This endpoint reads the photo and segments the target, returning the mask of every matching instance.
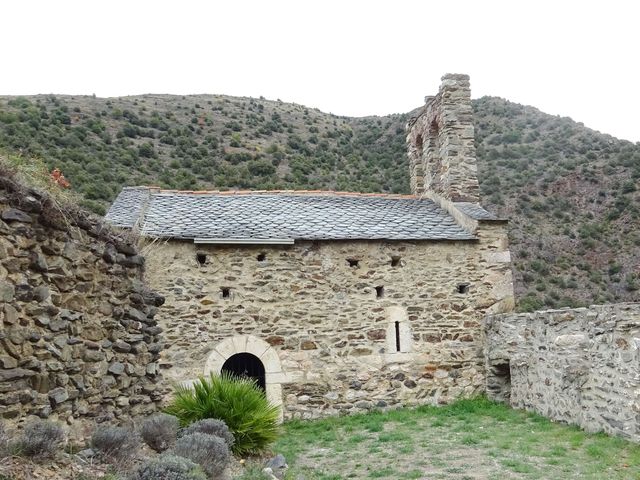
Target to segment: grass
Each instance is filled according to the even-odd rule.
[[[291,421],[284,424],[284,431],[274,450],[286,455],[290,468],[287,479],[303,478],[307,480],[372,479],[579,479],[640,479],[640,447],[622,439],[600,434],[588,434],[575,427],[557,424],[536,414],[511,409],[504,405],[491,402],[484,398],[459,401],[446,407],[423,407],[332,418],[315,421]]]
[[[14,175],[19,182],[46,193],[56,201],[62,204],[75,204],[80,203],[82,199],[72,190],[66,190],[53,182],[48,169],[45,163],[42,159],[35,157],[8,153],[0,148],[0,168],[6,169]]]

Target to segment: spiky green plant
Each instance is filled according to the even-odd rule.
[[[176,386],[174,397],[166,412],[177,417],[180,421],[182,426],[186,426],[198,420],[209,418],[219,419],[225,422],[235,437],[232,451],[238,455],[255,454],[264,450],[278,438],[278,427],[279,407],[269,403],[264,394],[254,381],[223,372],[221,375],[211,374],[209,378],[201,377],[191,386]]]

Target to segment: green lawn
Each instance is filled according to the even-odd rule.
[[[463,400],[446,407],[424,407],[343,417],[335,417],[317,421],[294,421],[283,424],[283,433],[273,450],[285,454],[290,467],[287,479],[326,480],[378,478],[383,479],[585,479],[640,479],[640,446],[602,434],[587,434],[574,427],[554,423],[538,415],[515,410],[481,398],[473,400]]]

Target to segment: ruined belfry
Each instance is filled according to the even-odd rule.
[[[506,222],[480,207],[468,76],[445,75],[440,90],[407,125],[412,195],[400,195],[326,191],[173,191],[150,187],[124,187],[105,218],[116,227],[139,230],[146,254],[146,281],[167,300],[156,316],[164,332],[166,345],[159,365],[167,382],[188,382],[202,375],[225,371],[254,378],[272,402],[282,406],[283,418],[306,418],[407,405],[444,403],[484,392],[486,382],[482,320],[487,313],[504,313],[514,308]]]
[[[409,134],[407,138],[411,188],[413,194],[417,196],[433,194],[457,202],[479,202],[479,186],[477,176],[477,170],[469,76],[458,74],[448,74],[442,77],[442,82],[438,95],[426,97],[424,106],[417,117],[412,118],[408,125]]]

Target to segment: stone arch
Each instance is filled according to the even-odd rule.
[[[419,157],[421,157],[423,153],[424,144],[423,137],[421,134],[417,134],[415,142],[416,149]]]
[[[425,161],[425,187],[428,190],[439,192],[443,186],[442,183],[442,173],[445,167],[442,157],[441,150],[440,127],[438,118],[433,118],[427,128],[427,135]]]
[[[208,357],[205,365],[204,372],[206,376],[212,373],[220,373],[225,362],[234,355],[242,353],[250,353],[259,359],[263,364],[265,371],[265,390],[267,398],[271,403],[283,407],[282,384],[285,378],[279,356],[274,348],[269,344],[263,340],[257,337],[249,335],[240,335],[228,338],[218,343],[211,352]]]
[[[440,157],[441,156],[440,149],[440,128],[438,119],[434,118],[431,122],[428,127],[427,152],[427,161],[430,163],[439,163]]]

